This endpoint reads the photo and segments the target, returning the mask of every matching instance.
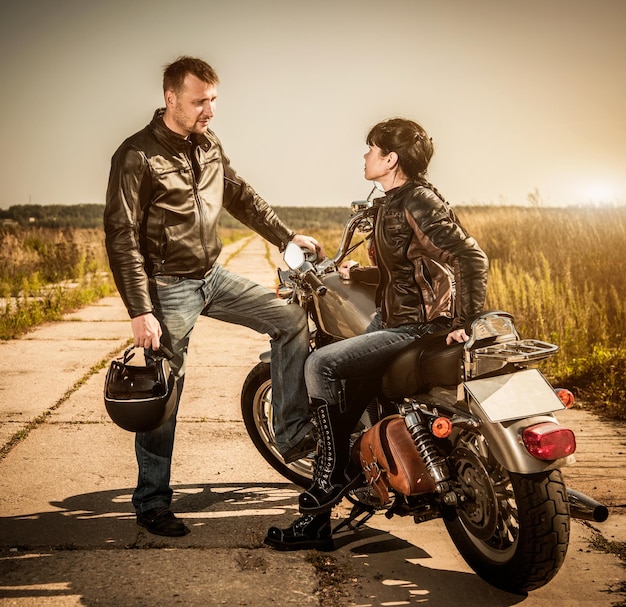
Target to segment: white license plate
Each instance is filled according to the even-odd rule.
[[[465,382],[465,386],[468,391],[490,422],[501,422],[554,412],[565,408],[552,387],[538,370],[530,369],[518,372],[482,379],[478,379]]]

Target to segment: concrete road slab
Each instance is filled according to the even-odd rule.
[[[316,579],[311,568],[298,554],[281,554],[244,548],[233,550],[224,549],[175,551],[159,549],[128,550],[58,551],[50,553],[35,553],[7,562],[0,561],[2,580],[0,588],[0,604],[21,607],[36,605],[40,607],[121,607],[171,607],[182,604],[187,607],[228,606],[315,606],[319,604],[315,595]],[[282,584],[279,588],[267,580],[297,580],[298,584]]]
[[[107,322],[121,321],[126,323],[126,331],[132,336],[128,322],[128,314],[124,305],[120,297],[116,295],[114,296],[106,297],[89,306],[68,314],[66,318],[71,321],[96,322]]]
[[[549,584],[524,596],[515,595],[492,587],[475,575],[458,554],[441,521],[436,520],[418,525],[407,519],[388,519],[378,515],[369,521],[365,538],[360,539],[359,534],[346,536],[346,546],[339,547],[339,551],[349,558],[359,583],[357,604],[361,606],[400,605],[414,605],[421,604],[452,607],[476,606],[480,605],[537,607],[557,604],[564,601],[577,607],[612,606],[619,597],[608,592],[608,588],[617,586],[623,579],[624,569],[617,559],[589,549],[588,532],[579,522],[574,524],[569,552],[563,568]],[[603,570],[601,582],[598,575],[598,568]],[[336,543],[341,544],[342,540],[340,535]]]
[[[68,339],[57,339],[50,337],[65,332],[70,325],[63,325],[63,331],[59,327],[59,333],[49,328],[42,330],[47,336],[39,340],[37,332],[33,332],[28,339],[0,344],[0,359],[3,367],[0,371],[0,438],[4,444],[17,433],[23,431],[29,423],[54,407],[58,406],[77,385],[90,374],[90,370],[104,359],[109,358],[121,350],[128,336],[96,340]],[[74,330],[80,335],[78,328]]]
[[[623,512],[626,520],[626,423],[613,420],[604,422],[586,411],[578,408],[558,413],[559,422],[573,430],[576,436],[577,448],[575,455],[576,461],[573,466],[563,468],[562,473],[569,487],[591,496],[605,504],[613,507],[616,513]],[[626,530],[621,541],[626,541]]]
[[[564,471],[569,485],[610,504],[611,517],[604,524],[573,522],[571,544],[564,567],[551,583],[523,598],[496,590],[475,575],[456,552],[440,520],[415,525],[412,520],[375,515],[359,532],[347,531],[337,534],[337,551],[325,556],[310,552],[278,553],[263,546],[262,541],[269,525],[288,526],[297,515],[298,488],[278,475],[259,455],[247,437],[239,413],[239,393],[245,376],[267,345],[267,336],[202,318],[192,338],[187,381],[180,412],[172,473],[173,509],[183,517],[193,532],[182,538],[159,538],[136,526],[130,499],[136,477],[133,435],[115,426],[104,413],[102,390],[106,369],[91,369],[114,351],[121,351],[130,329],[120,299],[110,297],[54,326],[45,326],[23,339],[0,345],[5,360],[18,360],[15,372],[0,367],[0,441],[47,412],[0,461],[0,606],[122,605],[159,607],[173,605],[319,605],[315,567],[308,557],[333,557],[335,570],[346,572],[340,587],[347,605],[365,606],[426,604],[436,607],[479,605],[539,607],[565,601],[573,607],[612,605],[624,596],[618,593],[625,571],[615,555],[601,552],[589,544],[597,529],[606,540],[625,541],[624,425],[601,421],[585,411],[565,412],[562,419],[578,434],[578,464]],[[275,283],[275,266],[267,261],[265,244],[254,238],[229,262],[228,269],[255,277],[271,288]],[[347,515],[349,503],[344,502],[332,513],[336,525]]]

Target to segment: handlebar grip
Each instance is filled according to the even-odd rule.
[[[318,296],[323,297],[327,292],[327,288],[320,280],[315,273],[310,271],[305,274],[305,280],[308,284]]]

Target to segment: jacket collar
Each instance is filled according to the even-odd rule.
[[[194,143],[202,148],[206,152],[211,147],[212,143],[207,133],[199,135],[193,135],[188,139],[183,137],[166,126],[163,120],[163,116],[165,112],[165,108],[158,108],[154,113],[152,120],[149,125],[157,138],[178,149],[187,149]]]
[[[374,199],[374,202],[378,205],[382,206],[387,204],[391,202],[398,197],[407,192],[420,185],[420,184],[413,181],[408,181],[404,184],[396,187],[386,191],[384,196]]]

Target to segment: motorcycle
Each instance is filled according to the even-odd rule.
[[[409,458],[415,477],[409,485],[393,482],[394,472],[388,445],[385,457],[360,458],[367,481],[350,492],[351,513],[334,531],[347,527],[355,530],[376,514],[412,516],[416,523],[440,517],[460,554],[477,574],[495,587],[521,595],[543,586],[555,576],[564,562],[569,542],[570,517],[600,522],[607,519],[609,509],[587,496],[565,486],[560,469],[573,463],[576,444],[574,432],[558,423],[555,413],[573,405],[572,392],[552,387],[536,365],[557,352],[558,345],[520,337],[510,314],[502,311],[487,311],[474,318],[467,329],[469,342],[446,346],[444,335],[418,340],[398,354],[381,372],[378,384],[367,397],[368,406],[353,433],[353,455],[357,461],[365,440],[371,448],[373,431],[400,419],[404,438],[410,436]],[[376,266],[357,268],[347,278],[338,269],[356,247],[371,245],[376,208],[370,200],[353,203],[336,255],[318,261],[294,244],[288,245],[283,256],[289,270],[279,270],[278,296],[306,310],[311,326],[311,347],[315,349],[364,332],[375,312]],[[305,488],[311,485],[314,454],[288,464],[283,461],[274,440],[269,353],[263,353],[244,381],[241,398],[242,415],[249,436],[265,460],[289,480]]]

